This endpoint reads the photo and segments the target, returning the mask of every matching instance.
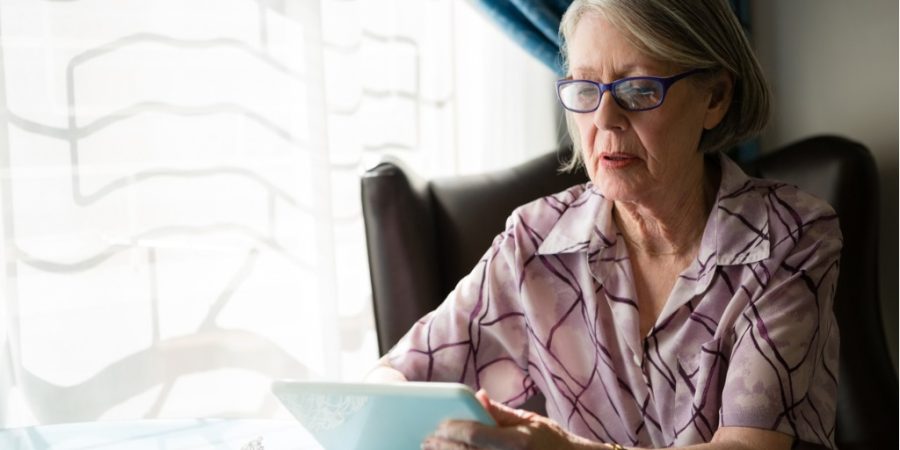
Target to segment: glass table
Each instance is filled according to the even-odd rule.
[[[216,419],[189,419],[185,420],[154,420],[93,422],[37,426],[31,427],[0,429],[0,449],[7,450],[169,450],[321,450],[321,448],[298,422],[290,420]]]

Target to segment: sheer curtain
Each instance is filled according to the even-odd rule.
[[[443,176],[502,167],[552,149],[556,142],[552,73],[518,49],[466,3],[449,0],[78,0],[72,1],[0,0],[0,197],[3,273],[0,279],[0,427],[72,421],[166,417],[269,417],[283,414],[267,389],[272,378],[357,379],[377,358],[357,178],[366,165],[390,152],[426,176]]]

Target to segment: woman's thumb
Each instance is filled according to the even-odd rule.
[[[533,413],[527,411],[511,408],[498,402],[491,400],[485,390],[482,389],[476,392],[476,397],[498,424],[500,426],[512,426],[522,424],[528,422],[530,417]]]

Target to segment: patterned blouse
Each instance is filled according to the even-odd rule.
[[[388,362],[411,380],[456,381],[487,390],[491,396],[515,407],[537,392],[545,394],[548,416],[572,432],[586,438],[630,446],[667,447],[709,442],[719,426],[751,427],[777,431],[834,449],[839,333],[832,309],[842,239],[835,211],[824,202],[784,183],[747,177],[733,161],[721,155],[722,177],[715,204],[704,229],[698,258],[681,274],[653,328],[644,336],[640,336],[638,308],[628,251],[612,217],[613,204],[588,182],[517,208],[482,259],[438,308],[421,319],[388,354]]]

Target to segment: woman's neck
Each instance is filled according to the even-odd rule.
[[[698,248],[707,219],[715,199],[719,178],[719,170],[716,163],[704,162],[696,173],[686,179],[685,188],[662,191],[663,195],[650,202],[634,203],[617,201],[614,206],[614,216],[620,231],[631,249],[651,257],[672,256],[681,257],[694,255]]]

